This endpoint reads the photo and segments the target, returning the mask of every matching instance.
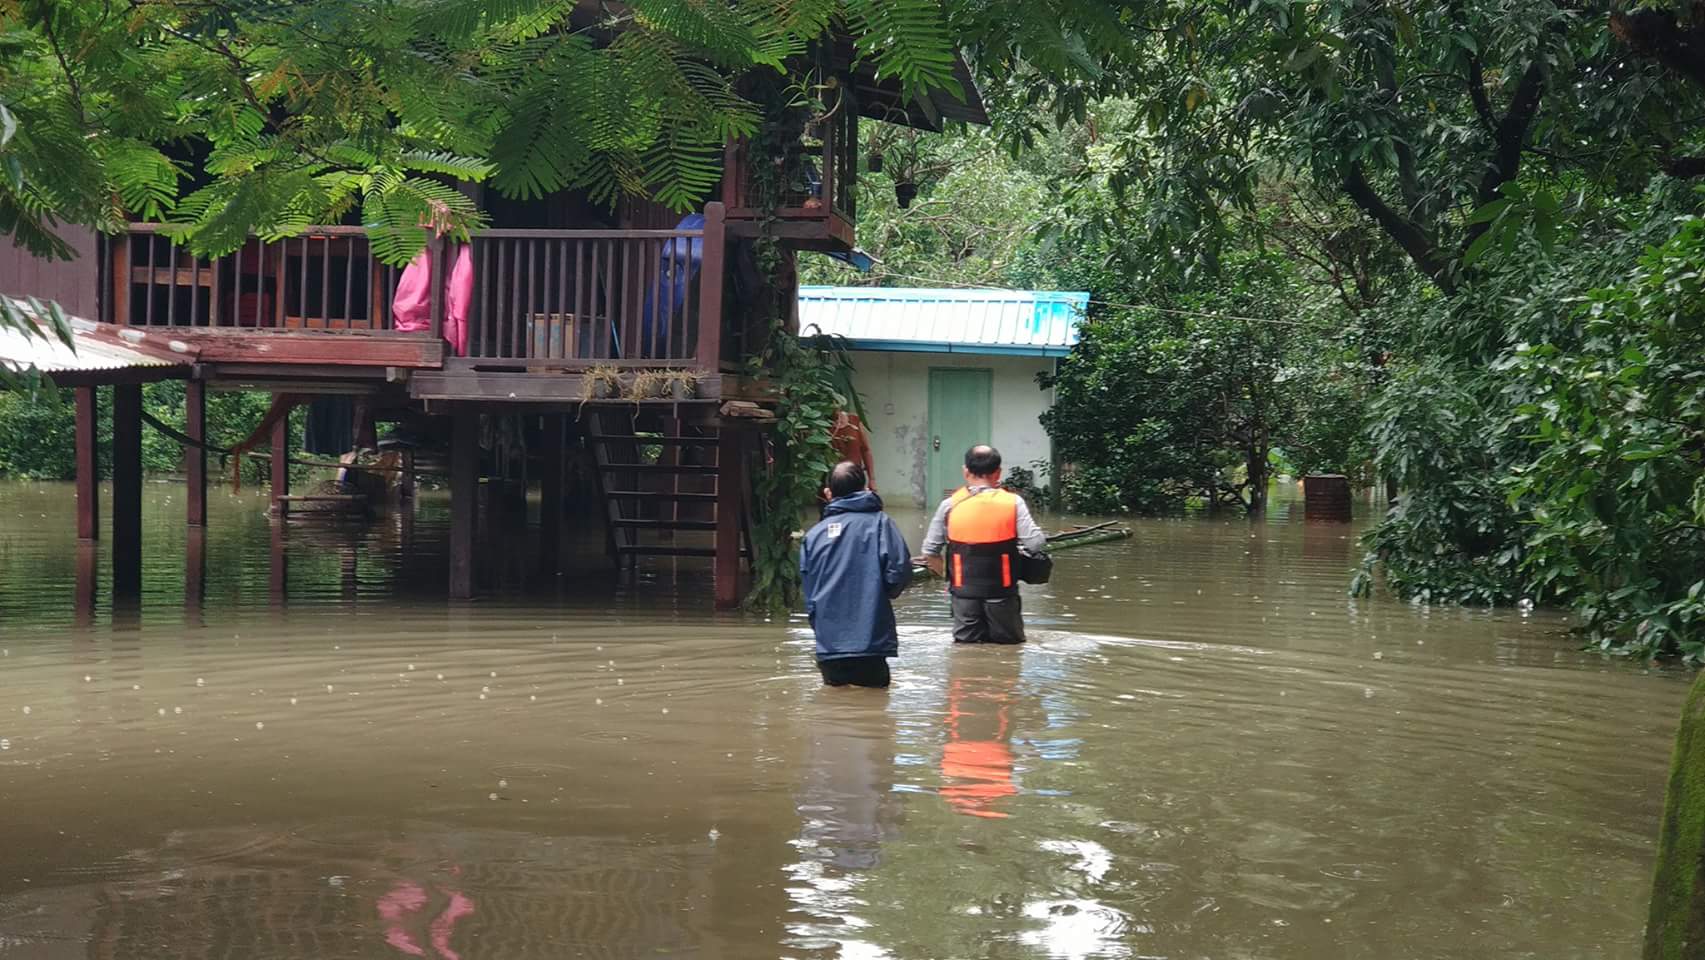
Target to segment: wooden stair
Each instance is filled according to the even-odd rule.
[[[588,441],[594,455],[600,492],[606,507],[607,549],[618,565],[633,569],[639,557],[716,558],[715,538],[720,510],[726,508],[718,494],[722,479],[719,427],[691,426],[659,416],[647,422],[624,412],[588,412]],[[739,558],[751,556],[750,534],[746,520],[748,491],[741,491],[739,514]]]

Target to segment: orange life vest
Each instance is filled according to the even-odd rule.
[[[954,596],[985,599],[1011,596],[1016,593],[1020,565],[1017,524],[1019,498],[1015,494],[996,488],[973,492],[962,487],[952,495],[946,524],[948,579],[950,590]]]

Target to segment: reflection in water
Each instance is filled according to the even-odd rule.
[[[634,958],[649,957],[1356,958],[1607,958],[1637,953],[1667,755],[1685,677],[1583,654],[1555,617],[1347,600],[1356,529],[1297,522],[1137,521],[1135,539],[1061,554],[1051,584],[1025,590],[1032,642],[1019,650],[953,648],[941,592],[919,586],[896,603],[903,645],[889,692],[822,690],[804,625],[712,613],[703,564],[656,561],[632,584],[611,579],[600,536],[564,538],[560,577],[533,571],[538,532],[506,520],[481,571],[492,591],[475,603],[445,603],[445,503],[432,495],[370,524],[269,523],[264,491],[212,497],[206,531],[186,531],[175,487],[148,485],[142,600],[114,608],[107,542],[80,549],[66,487],[0,486],[0,958]],[[927,517],[901,514],[915,542]]]
[[[887,711],[889,694],[882,690],[822,688],[811,693],[804,718],[809,729],[803,780],[797,807],[802,826],[793,845],[799,859],[785,868],[793,904],[789,945],[813,955],[865,958],[886,957],[887,952],[867,939],[870,923],[861,915],[867,904],[861,890],[881,861],[882,845],[898,832],[898,796],[893,793],[893,726]]]
[[[451,948],[451,939],[457,922],[475,912],[474,902],[457,889],[443,891],[435,889],[429,893],[427,888],[409,881],[400,881],[379,899],[377,906],[378,915],[385,924],[385,942],[405,955],[423,957],[427,955],[417,931],[410,929],[418,926],[418,920],[430,917],[428,940],[435,955],[443,960],[460,960],[460,955]],[[442,910],[434,915],[428,908],[432,900],[443,900]],[[451,867],[452,876],[461,874],[460,867]]]
[[[940,793],[960,814],[1001,819],[1009,815],[998,808],[999,801],[1017,794],[1010,737],[1010,711],[1019,673],[1020,653],[1016,650],[964,650],[955,651],[947,685],[946,740],[942,747],[941,770],[943,782]]]

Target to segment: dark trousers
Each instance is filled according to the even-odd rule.
[[[865,656],[824,660],[819,660],[818,664],[825,684],[831,686],[853,686],[879,688],[890,686],[890,672],[887,658],[882,656]]]
[[[953,638],[956,643],[1020,644],[1025,640],[1020,597],[1015,593],[1011,597],[987,599],[952,597]]]

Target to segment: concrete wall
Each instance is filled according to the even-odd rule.
[[[1001,451],[1005,464],[1031,467],[1033,461],[1048,461],[1051,456],[1050,440],[1037,419],[1052,402],[1052,392],[1037,387],[1036,374],[1054,369],[1053,358],[930,353],[854,351],[855,383],[866,408],[878,490],[890,504],[934,505],[934,496],[925,504],[928,445],[929,371],[933,366],[991,369],[991,443]]]
[[[66,313],[93,320],[99,319],[100,285],[97,241],[92,232],[80,227],[61,227],[57,232],[80,254],[74,261],[51,261],[39,259],[7,240],[0,240],[0,293],[56,300]]]

